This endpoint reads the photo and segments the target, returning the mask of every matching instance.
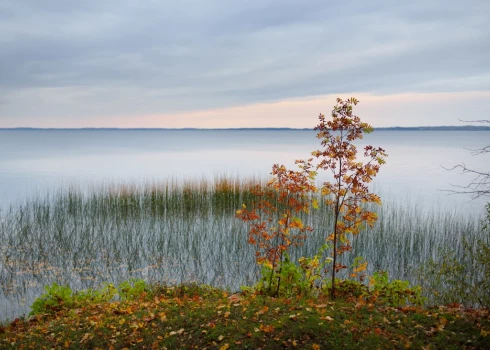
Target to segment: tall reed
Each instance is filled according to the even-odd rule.
[[[233,178],[222,176],[209,180],[174,180],[142,184],[110,184],[83,190],[73,187],[58,190],[11,207],[0,214],[0,319],[24,313],[34,298],[42,292],[42,287],[53,282],[68,284],[74,289],[96,287],[105,282],[119,283],[131,277],[143,278],[149,281],[181,282],[190,280],[236,290],[242,285],[249,285],[257,280],[258,275],[253,247],[247,244],[247,225],[234,217],[236,209],[253,200],[252,189],[257,185],[265,188],[266,180]],[[379,220],[373,228],[353,239],[353,252],[343,256],[345,265],[351,264],[355,256],[361,255],[368,260],[370,271],[387,270],[392,278],[401,278],[413,281],[411,270],[434,255],[440,247],[451,246],[460,253],[462,237],[475,238],[481,234],[479,217],[454,213],[445,213],[434,210],[428,213],[416,206],[387,200],[378,210]],[[291,252],[292,259],[313,255],[331,232],[333,214],[320,202],[320,209],[303,215],[302,221],[315,229],[304,245]],[[2,302],[14,305],[11,315],[1,309]]]

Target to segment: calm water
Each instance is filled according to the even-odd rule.
[[[320,145],[313,131],[163,131],[108,131],[80,130],[72,131],[0,130],[0,270],[0,320],[28,313],[33,300],[43,292],[43,287],[54,282],[71,285],[75,289],[97,287],[107,281],[115,283],[134,277],[157,281],[193,281],[236,289],[241,285],[253,283],[257,276],[253,247],[247,244],[247,228],[232,215],[240,203],[234,203],[222,211],[187,212],[178,210],[156,217],[148,210],[123,215],[119,209],[104,215],[104,206],[94,200],[72,205],[59,196],[60,190],[75,184],[79,190],[93,190],[100,186],[129,183],[137,186],[168,179],[212,179],[219,175],[266,178],[273,164],[279,162],[293,167],[295,159],[306,158]],[[361,255],[369,261],[370,271],[386,268],[392,278],[412,279],[412,270],[443,246],[460,249],[462,235],[479,235],[478,218],[483,211],[485,200],[470,200],[469,195],[449,196],[440,190],[451,189],[450,184],[465,185],[472,179],[456,171],[448,172],[441,166],[450,167],[463,162],[469,167],[484,170],[490,167],[488,155],[472,156],[468,149],[479,149],[489,144],[490,132],[436,131],[378,131],[365,138],[358,148],[368,143],[385,148],[389,156],[373,186],[385,202],[376,226],[360,236],[349,259]],[[330,226],[323,212],[311,218],[315,233],[297,255],[312,256],[323,242]],[[61,202],[46,206],[43,197],[47,193]],[[28,205],[19,210],[20,204],[33,198]]]
[[[311,151],[319,148],[319,142],[314,131],[295,131],[165,130],[14,130],[0,130],[0,208],[29,197],[42,195],[44,191],[75,184],[83,188],[105,183],[133,182],[138,183],[171,178],[212,178],[219,174],[267,177],[273,163],[281,163],[292,166],[295,159],[309,157]],[[481,211],[485,202],[481,200],[471,201],[468,195],[449,195],[441,190],[452,189],[451,185],[465,185],[473,178],[458,171],[447,171],[442,167],[451,167],[463,162],[469,167],[484,170],[490,167],[489,155],[474,156],[466,149],[476,149],[489,145],[490,133],[485,131],[387,131],[381,130],[369,135],[357,145],[361,147],[367,143],[385,148],[389,156],[373,185],[377,192],[404,200],[416,201],[428,208],[455,209]]]

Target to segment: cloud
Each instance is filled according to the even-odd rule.
[[[97,114],[97,110],[85,117],[72,118],[60,116],[43,119],[34,117],[19,120],[15,118],[6,119],[6,127],[47,127],[54,128],[62,126],[71,128],[90,127],[149,128],[227,128],[272,127],[313,128],[317,123],[319,113],[329,115],[337,97],[342,94],[336,94],[283,100],[269,103],[261,103],[223,108],[202,110],[192,112],[147,114],[144,108],[139,116],[103,115]],[[354,113],[375,127],[408,126],[467,125],[460,120],[474,120],[490,115],[490,105],[480,102],[490,100],[490,92],[480,91],[471,92],[413,93],[382,95],[355,93],[345,94],[344,98],[354,96],[361,100]]]
[[[486,1],[449,2],[440,0],[401,2],[373,1],[265,1],[231,2],[222,0],[165,2],[157,1],[66,1],[4,0],[0,5],[0,122],[0,127],[8,120],[26,121],[29,117],[44,122],[59,120],[63,123],[79,124],[91,118],[135,118],[135,123],[143,115],[165,115],[228,108],[354,91],[376,95],[478,91],[490,91],[490,45],[490,28],[487,15],[490,11],[490,3]]]

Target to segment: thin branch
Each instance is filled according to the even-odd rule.
[[[466,148],[464,149],[472,152],[472,155],[478,155],[488,153],[490,152],[490,146],[487,146],[480,149],[468,149]]]
[[[451,171],[459,168],[462,174],[471,174],[476,175],[470,183],[465,186],[450,184],[451,186],[464,190],[440,190],[444,192],[448,192],[451,194],[468,194],[472,195],[473,199],[486,196],[490,196],[490,172],[482,172],[467,168],[464,163],[451,168],[447,168],[442,166],[445,170]]]

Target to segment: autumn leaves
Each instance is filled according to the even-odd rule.
[[[274,165],[271,174],[273,178],[268,184],[265,190],[259,187],[254,189],[255,201],[251,203],[250,208],[245,205],[235,215],[250,225],[248,242],[256,247],[256,259],[258,264],[264,266],[261,290],[271,295],[279,295],[281,290],[292,290],[291,283],[300,286],[299,290],[304,293],[304,287],[324,284],[325,278],[322,274],[328,270],[331,275],[330,285],[331,297],[335,298],[336,273],[345,268],[339,261],[338,257],[351,249],[350,236],[359,234],[364,225],[373,226],[377,218],[376,213],[367,209],[366,203],[381,204],[380,198],[369,191],[368,185],[377,174],[387,155],[382,148],[376,148],[370,145],[364,148],[364,161],[357,160],[357,149],[354,142],[363,138],[363,133],[369,133],[374,130],[370,125],[361,121],[359,117],[353,114],[353,108],[358,102],[354,97],[344,101],[339,98],[329,121],[320,113],[319,123],[315,128],[323,149],[311,152],[319,163],[313,164],[313,158],[306,160],[296,160],[299,170],[295,171],[286,169],[283,165]],[[320,247],[315,257],[300,259],[299,266],[289,260],[288,250],[293,247],[302,245],[313,228],[304,224],[300,218],[301,214],[318,209],[318,200],[323,200],[325,204],[324,208],[334,213],[334,225],[330,228],[322,227],[314,228],[326,231],[326,244]],[[332,177],[332,181],[325,181],[319,189],[315,186],[315,179],[318,171],[326,172]],[[328,249],[331,257],[323,256]],[[356,274],[361,272],[359,265],[356,269]],[[366,269],[366,264],[361,264],[362,268]],[[289,270],[286,275],[284,269]]]

